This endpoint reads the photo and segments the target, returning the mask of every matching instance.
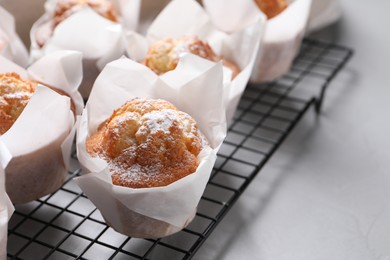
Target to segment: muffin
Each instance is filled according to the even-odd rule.
[[[208,146],[206,139],[199,130],[196,122],[191,116],[179,110],[169,102],[161,99],[135,98],[130,100],[114,111],[110,117],[99,126],[97,131],[85,140],[86,150],[91,156],[103,159],[107,162],[108,168],[113,185],[138,190],[142,193],[152,192],[153,189],[166,188],[170,185],[197,171],[200,163],[198,159],[201,151]],[[196,209],[192,209],[182,227],[170,224],[160,219],[144,215],[129,208],[120,200],[115,200],[115,209],[120,223],[120,229],[115,225],[103,214],[107,223],[120,232],[133,237],[154,238],[166,236],[177,232],[190,223],[195,215]],[[162,193],[161,198],[168,198],[173,195]],[[166,207],[172,209],[171,202],[166,202]],[[135,198],[126,197],[126,201],[130,201]],[[162,192],[157,190],[153,192]]]
[[[59,0],[56,4],[54,11],[49,22],[40,27],[36,32],[36,39],[39,46],[41,47],[45,44],[52,34],[53,30],[62,22],[69,17],[84,7],[87,6],[103,17],[114,22],[118,22],[118,16],[116,12],[113,7],[112,3],[107,0]]]
[[[113,7],[112,3],[106,0],[59,0],[57,4],[53,18],[53,25],[54,27],[65,19],[79,10],[84,6],[88,6],[94,10],[98,14],[114,22],[118,22],[118,17]]]
[[[197,158],[205,143],[196,123],[192,117],[185,113],[180,111],[170,103],[160,99],[134,98],[115,110],[109,119],[99,126],[98,131],[89,137],[86,142],[86,147],[89,154],[94,157],[98,156],[107,161],[113,184],[131,188],[146,188],[166,186],[196,171],[199,163]]]
[[[228,68],[232,71],[232,78],[236,77],[240,73],[240,69],[234,63],[216,55],[208,43],[199,39],[197,36],[183,36],[177,39],[169,38],[165,38],[154,43],[149,47],[147,55],[143,63],[157,74],[160,75],[175,69],[179,61],[180,55],[184,53],[191,53],[214,62],[222,61],[224,66]]]
[[[10,73],[0,74],[0,135],[5,134],[12,126],[18,118],[23,111],[25,107],[34,93],[38,84],[38,82],[26,79],[22,79],[19,74],[12,72]],[[56,88],[48,87],[62,95],[67,95],[66,93]],[[71,106],[72,111],[75,112],[74,105],[72,101]]]
[[[264,11],[270,20],[267,22],[267,26],[263,40],[263,55],[257,58],[251,77],[251,82],[262,83],[274,81],[289,72],[296,56],[299,52],[303,37],[304,37],[310,12],[312,1],[310,0],[289,1],[285,0],[284,3],[276,3],[280,1],[275,1],[275,14],[278,14],[275,19],[270,19],[272,17]],[[280,13],[277,9],[281,11]]]
[[[31,43],[30,54],[31,60],[34,61],[54,51],[61,50],[72,50],[81,52],[83,55],[83,80],[80,86],[79,91],[84,99],[88,99],[93,83],[104,66],[111,61],[119,58],[125,54],[125,43],[123,39],[123,34],[129,30],[136,30],[138,26],[140,4],[141,0],[47,0],[45,6],[45,12],[33,25],[30,32]]]
[[[255,0],[256,3],[261,10],[267,17],[269,19],[270,19],[276,16],[282,12],[287,6],[288,4],[286,0]]]
[[[35,91],[37,83],[35,82],[21,79],[17,73],[7,73],[5,74],[0,74],[0,135],[2,135],[9,130],[14,123],[22,112],[24,108],[27,104],[32,95]]]
[[[63,148],[68,136],[73,136],[71,129],[70,122],[74,123],[74,107],[73,103],[66,109],[65,105],[69,105],[66,99],[60,98],[58,94],[68,96],[65,92],[51,87],[45,88],[35,81],[21,78],[19,74],[13,72],[9,73],[0,74],[0,136],[4,136],[4,140],[7,147],[11,147],[12,158],[5,169],[6,175],[6,190],[12,202],[16,204],[28,202],[48,194],[58,189],[62,184],[65,178],[67,172]],[[48,119],[39,116],[33,117],[31,113],[41,113],[48,117],[46,109],[52,111],[58,108],[62,111],[57,113],[58,117],[58,133],[50,133],[49,136],[44,136],[48,139],[43,142],[30,139],[25,136],[37,136],[34,132],[44,131],[41,126],[45,123],[48,133],[57,128],[51,125],[53,121],[46,122]],[[12,128],[18,120],[22,117],[22,113],[30,102],[35,97],[33,104],[34,109],[30,109],[16,128]],[[20,145],[18,136],[25,131],[30,131],[22,138],[26,138],[27,143],[23,143],[23,149]],[[26,122],[27,115],[31,121],[36,122],[37,125],[30,127],[28,119]],[[46,104],[38,111],[36,110],[40,104]]]
[[[226,134],[225,98],[221,79],[223,75],[222,64],[209,62],[194,55],[186,55],[182,61],[191,58],[204,63],[205,68],[194,67],[194,71],[185,82],[175,80],[175,74],[184,74],[182,65],[170,73],[173,82],[164,82],[158,75],[142,64],[127,58],[122,58],[108,64],[96,80],[77,129],[77,156],[84,174],[74,180],[84,193],[100,211],[106,223],[116,231],[131,237],[150,238],[164,237],[180,231],[192,221],[216,159],[217,152]],[[189,63],[187,67],[191,67],[193,63]]]

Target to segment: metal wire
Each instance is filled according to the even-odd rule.
[[[288,135],[312,105],[319,113],[329,84],[353,54],[351,49],[338,45],[305,39],[298,55],[290,72],[276,81],[264,85],[249,84],[242,98],[234,120],[228,131],[228,135],[220,150],[214,170],[198,207],[197,215],[191,224],[182,231],[167,238],[157,239],[140,239],[128,237],[116,232],[106,225],[100,213],[73,182],[73,177],[79,175],[80,169],[73,151],[72,170],[66,183],[57,192],[33,202],[18,206],[9,224],[8,247],[8,259],[190,259],[206,240],[266,163],[276,151]]]

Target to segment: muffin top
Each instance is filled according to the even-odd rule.
[[[159,99],[136,98],[127,102],[121,107],[115,110],[109,119],[100,125],[97,132],[89,137],[86,142],[87,152],[94,157],[100,157],[107,161],[112,177],[113,184],[133,188],[141,188],[165,186],[170,184],[196,171],[199,163],[197,157],[202,149],[206,142],[199,130],[195,120],[187,114],[179,110],[169,102]]]
[[[118,21],[117,15],[113,7],[112,3],[106,0],[59,0],[56,6],[53,18],[53,27],[57,26],[57,25],[70,16],[75,13],[81,8],[85,6],[89,6],[91,8],[97,13],[102,16],[114,22]]]
[[[7,73],[5,74],[0,74],[0,135],[1,135],[8,131],[17,119],[22,112],[29,101],[35,90],[38,84],[34,81],[22,79],[17,73]]]
[[[264,12],[268,19],[270,19],[274,17],[280,13],[286,8],[288,4],[286,0],[255,0],[260,9]]]
[[[177,39],[169,38],[165,38],[154,43],[150,46],[146,57],[143,63],[147,66],[157,74],[160,75],[175,69],[178,63],[181,54],[186,53],[191,53],[214,62],[222,60],[225,66],[232,70],[233,74],[233,79],[240,71],[235,64],[220,57],[216,55],[208,43],[199,39],[198,37],[194,36],[183,36]]]
[[[39,83],[35,81],[21,78],[20,75],[14,72],[9,73],[0,74],[0,135],[1,135],[8,131],[12,126],[21,114],[28,103],[30,99],[34,93]],[[61,95],[68,96],[69,98],[69,95],[63,91],[50,86],[45,86],[49,88]],[[75,105],[72,100],[70,108],[75,115]]]

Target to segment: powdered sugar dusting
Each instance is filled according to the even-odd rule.
[[[16,93],[11,93],[3,95],[2,94],[2,98],[6,100],[9,99],[17,99],[21,100],[30,99],[33,94],[34,93],[26,92],[14,92]]]
[[[146,131],[152,133],[152,134],[161,131],[165,134],[168,135],[170,134],[170,129],[173,125],[174,122],[178,122],[179,118],[178,117],[177,111],[165,109],[164,110],[158,111],[153,111],[144,115],[141,120],[145,123],[144,124],[143,126],[139,128],[139,133],[144,134],[145,132]]]
[[[93,136],[89,139],[94,147],[100,147],[97,155],[107,160],[114,184],[133,188],[165,186],[191,173],[195,172],[198,164],[197,157],[204,144],[203,137],[200,133],[194,120],[187,114],[178,110],[171,104],[165,100],[135,99],[128,102],[120,108],[116,110],[107,123]],[[90,142],[87,141],[87,148]],[[103,137],[98,138],[99,134]],[[97,149],[93,148],[88,151]]]
[[[159,176],[161,173],[162,165],[157,163],[157,164],[150,165],[146,166],[142,166],[136,163],[130,166],[126,165],[122,165],[118,162],[116,163],[110,163],[109,166],[110,171],[116,174],[122,182],[129,182],[130,179],[134,183],[142,182],[147,183],[159,178]]]
[[[189,46],[187,42],[181,41],[176,41],[176,45],[175,46],[172,50],[170,54],[175,59],[179,59],[179,56],[184,53],[190,53]]]
[[[0,74],[0,134],[4,134],[13,124],[17,119],[29,101],[35,90],[35,83],[23,80],[20,77],[17,73],[8,73],[4,74]]]
[[[174,39],[175,45],[175,46],[170,54],[174,57],[178,59],[181,54],[186,53],[190,53],[198,55],[204,58],[211,58],[209,53],[207,51],[205,46],[206,44],[194,36],[184,36],[180,38],[175,40]]]

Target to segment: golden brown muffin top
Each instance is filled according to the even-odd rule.
[[[175,69],[178,63],[181,54],[186,53],[191,53],[214,62],[223,61],[225,66],[232,70],[233,74],[233,78],[240,72],[239,68],[232,62],[225,60],[214,53],[214,52],[208,43],[199,39],[198,37],[194,36],[183,36],[177,39],[169,38],[165,38],[156,42],[150,46],[146,57],[143,63],[147,66],[157,74],[160,75]]]
[[[53,24],[53,28],[55,27],[64,20],[76,12],[84,6],[88,6],[98,13],[100,15],[114,22],[118,22],[118,17],[113,7],[112,3],[106,0],[59,0],[57,3],[54,14]]]
[[[0,135],[1,135],[8,131],[12,126],[18,118],[23,111],[25,107],[28,103],[31,97],[34,93],[39,83],[35,81],[21,78],[20,75],[14,72],[9,73],[0,74]],[[46,85],[46,86],[55,91],[60,95],[69,96],[68,94],[63,91]],[[72,100],[70,108],[75,115],[75,105]]]
[[[35,91],[37,84],[36,82],[22,79],[17,73],[8,73],[4,74],[0,74],[0,135],[1,135],[8,131],[17,119],[22,112],[29,101],[31,97]]]
[[[270,19],[274,17],[280,13],[286,8],[288,4],[286,0],[255,0],[255,1],[261,10],[264,12],[268,19]]]
[[[112,177],[113,184],[133,188],[141,188],[165,186],[170,184],[196,171],[198,164],[197,157],[203,147],[205,142],[194,119],[186,113],[180,111],[169,102],[159,99],[136,98],[129,101],[114,111],[110,118],[100,125],[97,132],[89,137],[86,142],[87,152],[94,157],[99,156],[107,161]]]

